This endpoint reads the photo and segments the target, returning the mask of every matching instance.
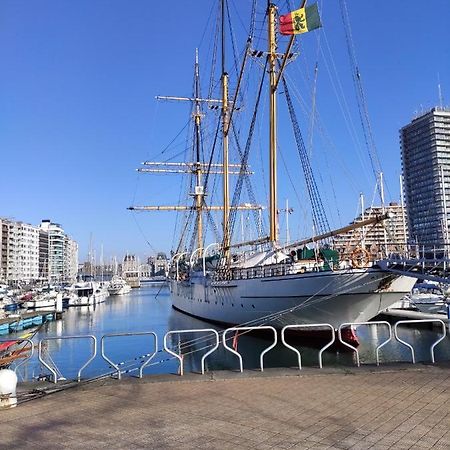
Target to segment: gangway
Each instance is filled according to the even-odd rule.
[[[377,261],[373,264],[379,267],[383,270],[393,273],[419,279],[425,279],[429,281],[433,281],[446,284],[450,284],[450,259],[446,258],[423,258],[411,259],[398,257],[396,258],[389,258]]]

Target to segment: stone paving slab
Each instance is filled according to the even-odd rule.
[[[324,370],[314,369],[298,371],[291,369],[270,369],[263,372],[248,371],[242,374],[233,372],[213,372],[206,375],[188,374],[183,378],[173,375],[138,379],[106,380],[85,384],[20,404],[17,408],[0,412],[0,449],[40,448],[51,449],[207,449],[433,449],[450,449],[450,367],[445,365],[431,366],[407,366],[387,368],[333,369]]]

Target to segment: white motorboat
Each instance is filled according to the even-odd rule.
[[[108,287],[109,296],[110,295],[123,295],[129,293],[132,289],[130,285],[122,278],[117,276],[116,276],[114,277],[113,277]]]
[[[68,306],[90,306],[98,304],[104,302],[109,295],[107,289],[98,283],[94,281],[83,282],[77,283],[71,288],[75,295],[69,297]]]
[[[47,287],[39,289],[39,291],[31,298],[23,302],[23,307],[30,309],[49,308],[47,309],[55,308],[58,292],[55,288],[51,286],[47,286]]]

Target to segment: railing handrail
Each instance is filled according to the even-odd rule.
[[[394,335],[397,341],[411,349],[412,363],[415,364],[415,355],[414,348],[408,343],[399,338],[397,329],[399,325],[403,324],[422,323],[437,323],[441,324],[443,332],[442,336],[432,344],[430,348],[431,358],[433,365],[435,362],[434,349],[446,336],[447,332],[445,324],[441,319],[426,319],[402,320],[395,323],[394,328]]]
[[[260,363],[261,373],[264,369],[263,361],[264,355],[269,351],[276,346],[278,338],[277,337],[277,333],[275,328],[271,326],[255,326],[253,327],[249,326],[247,327],[232,327],[225,330],[223,332],[222,338],[224,347],[232,353],[238,356],[240,365],[240,372],[243,372],[243,364],[242,357],[240,353],[228,346],[226,342],[226,333],[233,331],[246,331],[265,330],[269,330],[273,331],[274,335],[274,341],[271,345],[261,352],[260,357]]]
[[[332,336],[331,341],[321,348],[319,352],[319,367],[323,368],[322,356],[323,352],[331,346],[335,341],[335,331],[334,327],[330,324],[326,323],[319,323],[317,324],[308,324],[288,325],[282,328],[281,333],[281,338],[282,342],[285,346],[293,351],[297,354],[298,360],[299,370],[303,369],[302,368],[301,357],[300,351],[286,342],[285,338],[285,334],[286,330],[292,329],[313,328],[330,328]]]
[[[155,349],[153,353],[144,355],[145,356],[149,356],[139,367],[139,378],[142,378],[143,374],[143,370],[150,362],[158,352],[158,338],[156,333],[152,331],[146,332],[136,332],[114,333],[110,333],[106,334],[101,337],[101,354],[102,358],[110,364],[116,369],[117,373],[117,377],[120,381],[122,372],[119,366],[112,361],[105,353],[105,338],[114,337],[141,336],[150,335],[154,337],[154,347]]]
[[[81,372],[90,364],[97,354],[97,338],[93,335],[74,335],[72,336],[59,336],[47,337],[43,338],[39,341],[38,348],[38,359],[46,368],[50,370],[53,375],[54,383],[56,384],[58,380],[57,372],[49,365],[45,361],[42,356],[42,343],[46,341],[55,340],[83,339],[91,339],[94,343],[92,355],[88,360],[79,370],[77,376],[77,381],[80,382],[81,378]]]
[[[203,329],[199,329],[179,330],[171,330],[167,332],[164,336],[163,342],[164,350],[168,353],[174,356],[179,360],[180,364],[180,376],[184,375],[184,366],[183,355],[174,352],[168,347],[167,343],[167,339],[169,335],[176,334],[204,332],[213,333],[216,338],[216,343],[213,348],[204,354],[201,359],[202,374],[206,373],[205,372],[205,361],[206,357],[213,353],[219,346],[220,339],[217,330],[210,328]]]

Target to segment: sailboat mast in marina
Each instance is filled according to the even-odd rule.
[[[174,248],[170,274],[170,290],[174,308],[199,318],[227,324],[272,325],[329,323],[337,328],[343,323],[367,321],[409,292],[415,279],[386,272],[376,261],[370,260],[364,248],[356,247],[352,258],[342,259],[333,246],[333,237],[352,229],[370,226],[385,220],[387,215],[373,217],[337,230],[330,230],[298,123],[285,74],[286,69],[294,60],[292,50],[297,36],[321,27],[317,4],[306,6],[306,0],[301,8],[279,17],[277,6],[269,4],[265,13],[268,43],[265,50],[253,49],[252,30],[245,46],[240,66],[235,63],[236,79],[231,82],[227,69],[226,19],[229,15],[227,1],[220,0],[221,21],[219,26],[221,55],[220,72],[221,98],[213,98],[211,89],[207,96],[201,96],[199,57],[195,54],[193,93],[191,97],[157,97],[163,99],[190,103],[193,123],[192,162],[145,162],[141,172],[169,174],[188,174],[191,178],[191,204],[171,206],[131,206],[132,211],[176,211],[186,213],[180,239]],[[278,91],[282,85],[295,138],[293,148],[298,148],[306,184],[312,211],[315,236],[282,245],[279,241],[277,194],[277,133],[278,103],[282,97]],[[261,234],[261,222],[257,223],[257,236],[245,242],[233,242],[236,211],[249,210],[255,212],[255,221],[265,207],[257,204],[250,181],[249,153],[253,147],[252,138],[263,97],[261,93],[266,83],[268,91],[268,212],[269,222],[268,233]],[[235,130],[243,98],[244,75],[250,65],[248,59],[254,59],[263,68],[260,80],[255,84],[256,98],[249,97],[247,105],[255,103],[246,140]],[[205,143],[202,126],[206,116],[211,114],[215,121],[213,139]],[[213,205],[214,191],[211,179],[214,175],[221,175],[222,205]],[[280,32],[290,36],[286,51],[279,54],[277,38]],[[214,210],[221,213],[222,231],[220,236],[213,214]],[[245,185],[250,201],[241,203],[241,191]],[[221,160],[215,160],[217,141],[221,141]],[[230,188],[230,176],[237,176],[233,195]],[[237,161],[230,162],[232,148],[237,152]],[[190,240],[186,237],[188,228],[192,231]]]

